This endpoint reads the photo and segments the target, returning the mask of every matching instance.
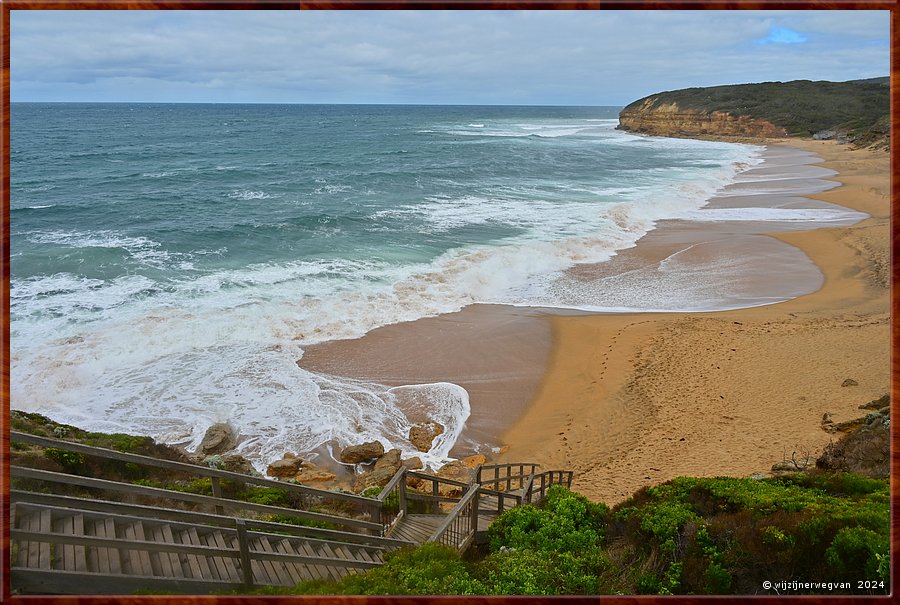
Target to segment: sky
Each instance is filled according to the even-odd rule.
[[[889,11],[202,11],[15,11],[11,11],[11,101],[472,104],[557,105],[622,105],[655,92],[697,86],[803,79],[840,81],[889,75]]]

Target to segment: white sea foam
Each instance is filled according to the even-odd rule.
[[[778,208],[748,207],[746,208],[725,208],[703,209],[686,213],[681,217],[693,221],[712,221],[716,222],[729,221],[791,222],[802,222],[815,224],[842,223],[852,224],[867,217],[867,214],[845,209],[833,208]]]
[[[273,196],[263,191],[241,190],[235,190],[227,196],[232,199],[248,200],[271,199]]]
[[[432,233],[489,222],[521,231],[499,242],[456,248],[427,263],[398,265],[380,261],[331,259],[264,263],[198,275],[172,277],[166,284],[133,275],[103,282],[62,274],[12,282],[13,397],[16,407],[47,413],[58,420],[97,430],[123,430],[196,446],[210,423],[230,420],[242,433],[241,449],[259,466],[287,451],[308,452],[328,443],[340,447],[372,439],[414,454],[406,436],[413,417],[426,416],[447,427],[424,458],[433,462],[446,459],[469,415],[468,396],[460,386],[443,383],[389,388],[381,385],[305,372],[295,363],[306,344],[359,336],[379,326],[454,311],[474,302],[567,305],[552,289],[555,278],[575,263],[602,261],[633,243],[659,220],[696,212],[713,193],[734,178],[737,162],[753,164],[755,148],[718,145],[721,157],[734,157],[719,170],[666,172],[667,180],[653,186],[591,187],[556,187],[556,195],[543,195],[540,185],[506,186],[487,194],[430,196],[417,203],[382,210],[375,218],[418,216]],[[134,257],[189,264],[193,255],[169,258],[154,240],[112,233],[32,232],[33,241],[65,245],[122,248]],[[612,132],[612,123],[519,124],[478,129],[502,136],[608,136],[613,145],[636,137]],[[248,200],[272,197],[264,191],[236,190],[229,197]],[[621,200],[617,203],[586,203],[573,198],[584,194]],[[319,178],[322,192],[345,191]]]

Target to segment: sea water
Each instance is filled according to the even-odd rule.
[[[411,407],[447,427],[424,458],[433,463],[446,459],[469,414],[468,394],[459,385],[443,383],[390,388],[345,377],[310,373],[297,366],[306,344],[359,336],[379,326],[455,311],[478,302],[551,306],[566,295],[553,290],[554,277],[577,263],[599,263],[632,245],[660,219],[690,216],[743,169],[759,162],[760,147],[636,136],[615,130],[618,107],[539,107],[149,104],[13,104],[11,115],[11,408],[39,412],[86,429],[149,435],[161,441],[196,447],[210,423],[229,421],[243,436],[239,449],[259,467],[286,451],[302,453],[374,440],[418,455],[407,439]]]

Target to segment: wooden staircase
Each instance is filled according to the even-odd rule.
[[[337,580],[347,574],[381,565],[385,551],[400,546],[404,543],[363,544],[252,530],[241,524],[233,528],[109,513],[42,504],[15,502],[13,513],[11,567],[16,591],[32,593],[41,592],[125,594],[140,590],[199,592],[236,590],[249,586],[292,586],[302,581],[316,579]]]
[[[10,490],[11,586],[14,593],[47,594],[132,594],[136,592],[203,593],[246,590],[256,586],[292,586],[306,580],[333,580],[382,565],[386,552],[427,542],[441,542],[462,552],[484,537],[488,525],[502,512],[518,505],[540,502],[550,484],[572,485],[571,471],[537,471],[537,465],[521,463],[481,466],[470,484],[401,468],[375,499],[174,462],[13,432],[10,440],[212,478],[213,497],[11,465],[11,479],[30,488]],[[274,487],[294,493],[309,507],[327,502],[338,503],[346,516],[239,501],[222,497],[221,480]],[[63,485],[117,495],[119,500],[77,497],[49,493],[47,488],[34,489],[34,484]],[[256,518],[260,515],[281,515],[309,521],[324,521],[336,529],[279,523]]]

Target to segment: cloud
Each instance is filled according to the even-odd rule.
[[[772,27],[767,36],[756,41],[760,44],[801,44],[807,42],[807,37],[800,33],[792,29],[785,27]]]
[[[471,103],[620,105],[655,91],[693,86],[799,78],[841,80],[889,73],[889,13],[885,11],[187,11],[11,11],[11,96],[13,100],[342,103]],[[790,43],[792,35],[804,38],[805,43]]]

